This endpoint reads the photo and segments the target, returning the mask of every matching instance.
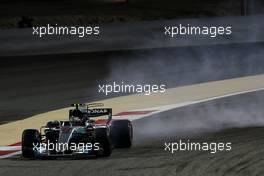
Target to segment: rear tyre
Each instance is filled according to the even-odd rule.
[[[22,156],[25,158],[32,158],[30,159],[36,158],[34,149],[34,145],[32,144],[39,145],[40,143],[40,134],[38,130],[32,129],[26,129],[28,130],[24,130],[22,134]]]
[[[133,136],[133,129],[131,121],[127,120],[114,120],[111,124],[111,131],[110,129],[111,137],[111,141],[112,141],[115,148],[129,148],[132,146]]]
[[[100,154],[97,152],[99,154],[96,154],[102,156],[106,157],[110,156],[112,152],[112,147],[109,135],[109,130],[106,128],[99,128],[101,129],[96,129],[95,133],[96,135],[96,142],[98,142],[100,147],[101,147],[102,151]]]

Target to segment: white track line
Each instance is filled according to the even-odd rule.
[[[21,146],[0,146],[0,151],[12,151],[21,150]]]
[[[139,109],[134,111],[154,111],[152,112],[147,114],[141,115],[132,115],[122,116],[118,116],[112,117],[116,119],[126,118],[132,121],[135,120],[141,119],[152,115],[167,111],[174,109],[191,105],[205,102],[215,100],[224,98],[238,95],[255,92],[264,90],[264,88],[260,88],[256,89],[237,92],[232,93],[218,96],[213,97],[199,100],[190,101],[168,105],[156,107],[149,108],[145,109]],[[132,110],[131,112],[133,112]]]
[[[18,151],[16,152],[4,155],[1,156],[0,154],[0,159],[8,158],[18,155],[22,154],[21,153],[21,151]]]

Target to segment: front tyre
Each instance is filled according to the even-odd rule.
[[[40,143],[40,134],[38,130],[32,129],[27,129],[23,131],[22,136],[22,156],[25,158],[32,158],[30,159],[36,158],[34,149],[34,145],[32,144],[39,145]]]

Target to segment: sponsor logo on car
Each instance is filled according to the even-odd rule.
[[[87,111],[89,112],[87,113],[92,114],[100,114],[103,113],[101,114],[106,113],[109,111],[106,109],[92,109]]]

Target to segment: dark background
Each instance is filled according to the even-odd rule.
[[[117,22],[122,22],[146,20],[171,19],[182,18],[196,18],[205,17],[228,16],[235,16],[257,14],[262,14],[264,11],[264,2],[260,0],[231,0],[227,1],[217,0],[186,0],[182,1],[168,0],[73,0],[27,0],[23,1],[17,0],[0,0],[0,28],[6,28],[19,27],[18,23],[25,17],[31,20],[31,25],[55,24],[55,23],[59,24],[76,25],[94,23]]]

